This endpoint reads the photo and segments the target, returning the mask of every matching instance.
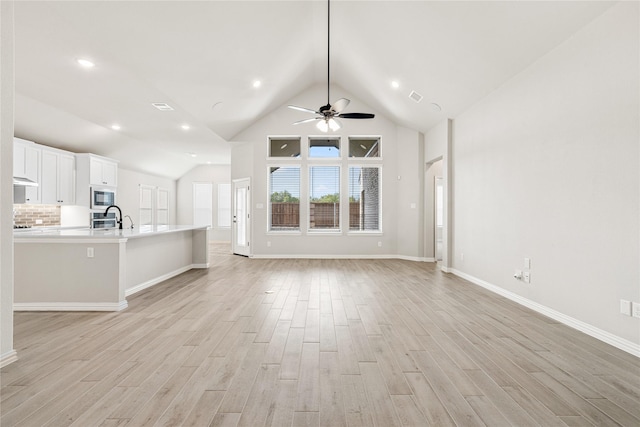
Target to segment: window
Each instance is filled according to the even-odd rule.
[[[380,146],[379,142],[381,140],[377,137],[374,138],[370,137],[349,137],[349,157],[366,158],[380,158]]]
[[[309,169],[309,230],[331,230],[335,231],[340,230],[340,166],[310,166]]]
[[[310,138],[309,143],[309,158],[340,158],[340,139],[335,137],[331,138]]]
[[[269,139],[269,157],[278,157],[295,158],[299,158],[301,153],[300,146],[300,138],[282,137],[278,138],[274,137]]]
[[[380,231],[380,188],[379,184],[380,172],[380,167],[365,167],[353,166],[349,168],[349,230],[354,231]]]
[[[269,231],[298,231],[300,228],[300,168],[296,166],[292,167],[269,167]]]

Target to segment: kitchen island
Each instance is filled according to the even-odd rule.
[[[193,268],[209,268],[209,226],[197,226],[165,225],[156,227],[142,227],[138,229],[34,229],[14,233],[14,311],[118,311],[127,308],[126,297]]]

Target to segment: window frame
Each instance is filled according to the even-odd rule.
[[[269,135],[267,138],[267,161],[284,162],[299,162],[302,158],[304,149],[302,140],[302,136],[296,135]],[[285,156],[271,156],[271,143],[276,140],[283,141],[297,141],[299,145],[300,152],[297,157]]]
[[[362,162],[382,162],[383,158],[382,141],[382,137],[379,135],[347,135],[347,149],[346,156],[349,161]],[[353,157],[349,155],[350,147],[352,140],[359,140],[357,139],[367,140],[371,140],[375,139],[378,141],[378,145],[379,157]]]
[[[302,235],[302,202],[303,196],[302,181],[302,173],[303,171],[302,164],[298,162],[294,163],[288,162],[286,163],[271,163],[267,164],[266,172],[267,176],[267,219],[266,224],[267,230],[267,234],[274,235]],[[299,170],[298,183],[299,200],[298,223],[298,229],[284,230],[272,229],[272,213],[271,190],[271,168],[294,168]],[[295,159],[299,160],[301,159],[297,158]]]
[[[305,157],[309,162],[318,161],[331,161],[336,162],[342,160],[344,157],[343,143],[343,139],[341,135],[308,135],[307,140]],[[313,140],[335,140],[338,142],[339,148],[338,146],[339,155],[334,157],[312,157],[310,154],[311,148],[311,144]]]
[[[306,199],[307,225],[307,235],[342,235],[343,233],[343,195],[343,172],[344,164],[337,162],[334,157],[332,162],[325,161],[332,158],[312,158],[315,160],[319,159],[324,160],[319,162],[308,162],[306,175],[307,181],[307,195]],[[339,226],[337,229],[327,229],[311,228],[311,206],[312,200],[311,183],[311,170],[315,167],[336,167],[339,174],[338,180],[339,200],[339,208],[340,210],[338,214]]]
[[[353,230],[349,227],[347,231],[347,235],[383,235],[383,217],[382,200],[383,166],[381,163],[377,164],[373,164],[369,162],[350,162],[347,166],[348,175],[347,176],[347,199],[350,205],[349,199],[350,195],[350,186],[349,177],[351,168],[374,168],[378,169],[378,230]],[[361,158],[353,158],[356,159],[363,159]],[[380,158],[374,158],[377,160]]]

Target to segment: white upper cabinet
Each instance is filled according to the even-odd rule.
[[[71,153],[64,152],[57,150],[47,149],[43,149],[41,163],[41,199],[43,204],[71,205],[75,204],[75,156]]]
[[[117,187],[117,175],[118,167],[116,162],[106,159],[93,156],[90,156],[89,162],[90,174],[90,184],[99,186],[101,185],[113,187]]]
[[[41,183],[40,172],[40,159],[42,150],[37,144],[17,138],[14,139],[13,177],[26,178],[39,184]],[[40,187],[29,186],[25,188],[25,202],[31,204],[40,203],[40,194],[41,192]]]
[[[98,188],[108,187],[113,190],[116,190],[118,181],[118,163],[114,160],[93,154],[85,153],[76,154],[76,204],[82,206],[91,207],[91,190]]]

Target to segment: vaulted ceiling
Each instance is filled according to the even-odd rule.
[[[91,152],[118,159],[124,167],[176,179],[199,163],[230,163],[230,143],[239,132],[308,89],[327,83],[327,1],[235,1],[16,1],[15,9],[16,136],[77,152]],[[400,125],[424,132],[445,118],[453,118],[523,70],[611,6],[611,1],[346,1],[331,1],[331,80],[336,88],[344,88],[365,104]],[[81,68],[76,61],[82,57],[96,63],[92,69]],[[151,103],[167,103],[173,111],[158,111]],[[418,104],[408,96],[412,90],[424,97]],[[327,101],[319,98],[317,104],[306,107],[317,108]],[[337,89],[331,98],[341,97]],[[261,87],[252,86],[259,79]],[[292,126],[292,133],[302,132]]]

